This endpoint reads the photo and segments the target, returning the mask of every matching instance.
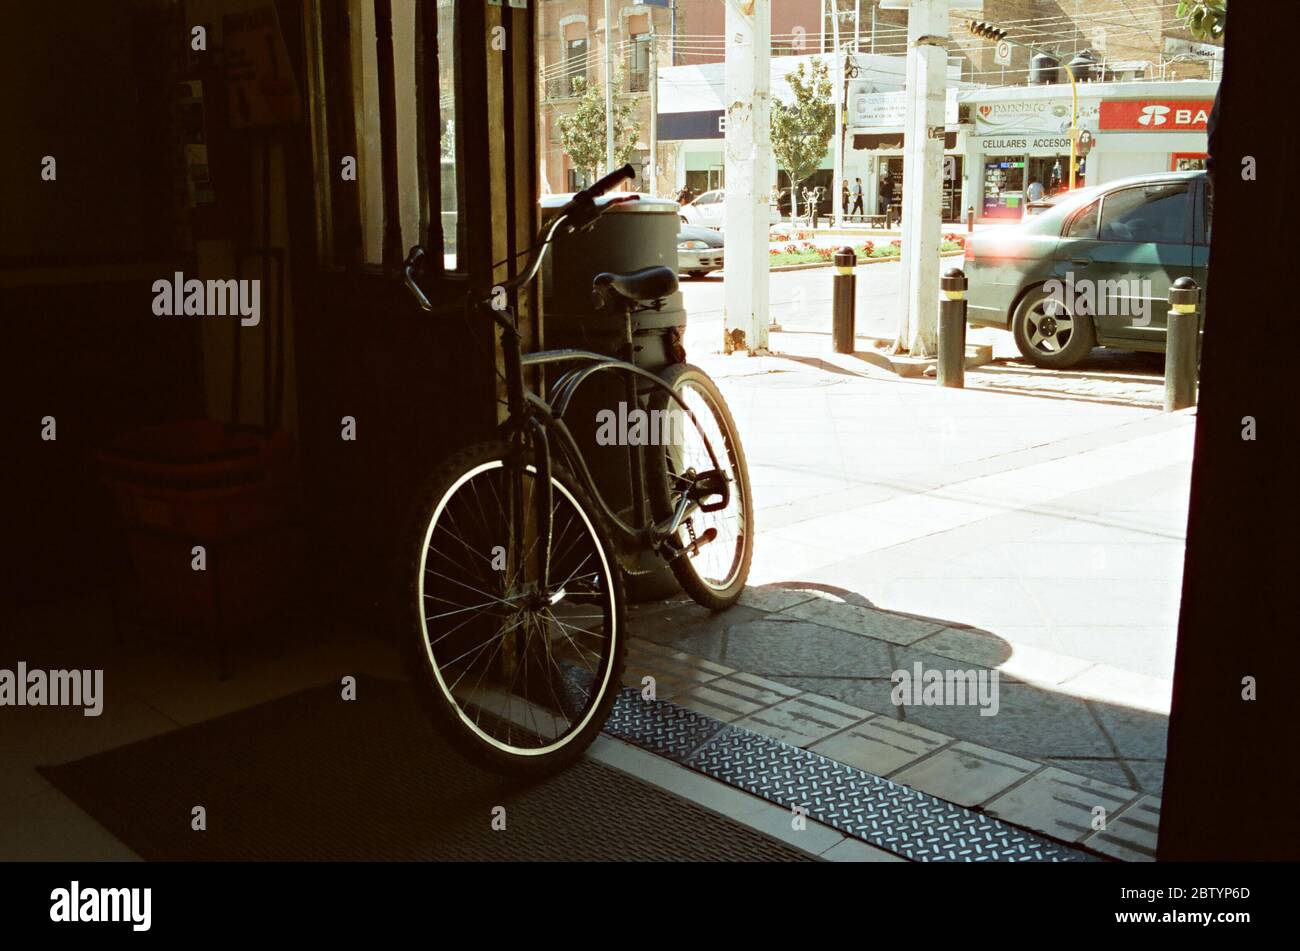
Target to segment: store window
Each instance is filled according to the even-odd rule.
[[[987,218],[1017,218],[1022,215],[1025,189],[1025,159],[1021,156],[988,157],[984,165],[983,216]]]
[[[1191,211],[1188,186],[1184,182],[1167,185],[1155,185],[1124,189],[1105,197],[1101,213],[1100,236],[1102,241],[1175,244],[1187,243],[1190,237]]]
[[[1205,171],[1208,166],[1208,153],[1172,153],[1170,164],[1170,171]]]

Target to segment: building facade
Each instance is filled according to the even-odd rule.
[[[587,177],[564,151],[558,121],[578,108],[575,78],[603,91],[607,82],[606,51],[611,53],[619,102],[629,105],[638,131],[632,161],[638,172],[637,189],[671,195],[688,183],[696,193],[722,185],[721,128],[714,113],[720,113],[725,41],[725,4],[719,0],[612,0],[609,30],[605,23],[605,0],[539,0],[539,141],[542,191],[565,192],[585,185]],[[981,18],[1002,27],[1023,45],[1013,46],[1009,65],[996,64],[994,45],[962,28],[963,19],[955,16],[949,51],[950,81],[965,93],[974,87],[1028,90],[1034,51],[1052,54],[1062,64],[1089,49],[1097,80],[1178,81],[1216,77],[1221,50],[1194,42],[1165,0],[985,0]],[[861,78],[847,81],[845,175],[873,183],[887,166],[902,175],[901,138],[875,140],[871,136],[901,134],[902,122],[891,99],[861,100],[899,90],[906,52],[906,12],[881,8],[879,0],[774,0],[772,7],[773,96],[800,57],[826,55],[834,50],[833,10],[839,9],[840,43]],[[945,218],[957,221],[969,206],[984,215],[984,181],[997,182],[1000,176],[985,169],[982,156],[1014,153],[1013,144],[993,141],[1001,130],[976,112],[976,118],[949,122],[946,168],[953,176],[945,194]],[[1019,174],[1050,174],[1062,149],[1039,136],[1025,144],[1023,173],[1006,169],[1011,185]],[[1052,93],[989,93],[973,103],[997,108],[1004,117],[1014,101],[1050,102],[1049,111],[1060,107]],[[990,216],[1004,214],[1015,189],[1007,187],[1001,211],[990,204]],[[651,121],[657,122],[658,154],[651,160]],[[829,150],[817,183],[834,164]],[[872,118],[856,111],[865,104]]]

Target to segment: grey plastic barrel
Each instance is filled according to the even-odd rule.
[[[624,318],[614,311],[596,311],[591,297],[592,279],[600,272],[625,273],[654,265],[677,269],[677,238],[680,222],[677,203],[671,200],[643,195],[635,201],[615,205],[588,230],[556,238],[548,255],[542,277],[543,301],[543,344],[545,349],[576,348],[622,357]],[[624,373],[601,373],[584,382],[565,417],[606,500],[632,525],[644,521],[631,511],[630,463],[633,455],[628,447],[599,445],[596,441],[597,413],[626,401]],[[632,363],[654,372],[680,360],[686,315],[680,290],[667,299],[660,311],[646,311],[632,316],[633,344]],[[657,558],[647,557],[633,565],[626,565],[629,597],[638,600],[669,596],[678,589],[673,577]],[[569,200],[569,195],[551,195],[541,200],[543,218]],[[546,369],[548,382],[557,379],[564,366]]]

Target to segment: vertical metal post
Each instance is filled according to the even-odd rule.
[[[613,31],[611,0],[604,0],[605,29],[604,33],[605,49],[605,114],[606,136],[606,174],[615,168],[615,146],[614,101],[613,92],[614,84],[612,39]]]
[[[963,271],[957,268],[949,268],[941,278],[942,295],[939,305],[938,332],[938,358],[936,378],[939,385],[960,388],[964,387],[965,340],[966,329],[967,303],[965,298],[967,279]]]
[[[650,184],[647,190],[652,195],[657,195],[659,190],[658,135],[657,131],[658,117],[658,36],[652,21],[651,25],[649,54],[650,112],[649,148],[650,154]],[[651,18],[654,11],[650,11]]]
[[[1195,405],[1196,401],[1199,325],[1197,317],[1200,289],[1192,278],[1184,276],[1174,281],[1169,293],[1170,308],[1167,319],[1166,360],[1164,404],[1164,412],[1172,412]]]
[[[834,64],[832,78],[832,87],[835,98],[834,107],[834,120],[835,126],[833,142],[834,151],[832,193],[833,225],[838,229],[843,227],[843,210],[840,198],[844,173],[843,162],[843,96],[844,66],[839,25],[839,0],[831,0],[832,8],[832,30],[834,46]]]
[[[833,313],[832,340],[833,350],[838,353],[853,353],[855,349],[855,325],[856,279],[854,268],[856,264],[856,253],[853,248],[845,246],[837,250],[833,258],[835,269],[833,280]]]

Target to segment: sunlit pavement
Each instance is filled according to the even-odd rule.
[[[754,484],[757,532],[752,584],[769,587],[764,599],[712,620],[676,605],[672,624],[634,624],[634,631],[662,645],[767,681],[818,703],[818,697],[877,718],[886,717],[1037,766],[1119,789],[1159,795],[1173,664],[1195,416],[1159,413],[1160,358],[1100,352],[1076,373],[1050,374],[1010,361],[974,372],[967,390],[942,389],[929,380],[902,381],[855,358],[829,354],[829,272],[805,271],[773,276],[773,300],[811,294],[813,282],[827,285],[826,300],[797,315],[773,308],[782,326],[807,329],[772,335],[773,357],[717,355],[707,304],[721,301],[721,281],[686,284],[690,357],[718,379],[741,428]],[[893,705],[890,674],[919,662],[929,669],[997,669],[1001,676],[999,713],[983,718],[971,707]],[[772,696],[743,715],[756,716],[790,698]],[[885,287],[894,265],[864,269]]]

